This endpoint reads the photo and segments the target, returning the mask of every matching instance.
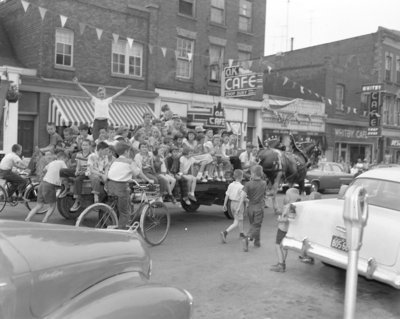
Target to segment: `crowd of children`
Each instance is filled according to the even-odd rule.
[[[48,164],[57,159],[57,153],[62,152],[66,157],[66,167],[59,166],[60,183],[64,186],[58,197],[62,198],[73,191],[74,203],[70,211],[78,211],[81,206],[81,199],[82,187],[84,180],[90,180],[95,202],[99,201],[99,197],[104,191],[104,186],[109,179],[108,172],[115,159],[126,155],[118,154],[118,145],[124,144],[128,149],[127,158],[133,161],[138,171],[135,174],[136,178],[143,182],[160,184],[161,200],[168,200],[174,203],[179,199],[183,201],[188,205],[196,201],[195,193],[196,183],[206,183],[210,181],[226,181],[233,178],[233,169],[244,166],[245,171],[249,172],[250,167],[256,164],[254,148],[250,143],[247,148],[246,155],[239,158],[238,139],[237,135],[224,131],[218,131],[210,128],[205,129],[201,126],[197,126],[193,129],[189,129],[177,114],[173,114],[169,109],[164,107],[161,119],[153,119],[152,114],[146,112],[143,116],[143,123],[133,130],[123,126],[116,128],[109,124],[107,128],[100,128],[96,139],[91,135],[89,126],[85,124],[63,128],[62,134],[58,134],[54,123],[47,123],[47,129],[50,139],[49,145],[42,148],[37,148],[29,164],[29,169],[43,180],[48,168]]]

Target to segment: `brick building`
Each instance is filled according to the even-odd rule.
[[[226,118],[241,135],[241,140],[254,140],[260,132],[256,130],[261,101],[254,100],[221,98],[221,71],[229,60],[244,61],[259,58],[264,53],[265,0],[236,0],[232,1],[222,0],[201,1],[197,0],[117,0],[62,0],[58,1],[44,0],[8,0],[0,4],[0,45],[11,51],[16,64],[27,71],[16,73],[22,98],[10,108],[10,125],[2,127],[2,136],[10,136],[0,148],[8,152],[13,143],[22,143],[28,157],[34,145],[45,146],[48,140],[44,123],[54,120],[59,127],[92,121],[92,109],[88,100],[72,81],[75,76],[93,94],[99,85],[107,86],[107,95],[111,95],[129,84],[133,87],[110,107],[112,123],[117,124],[137,125],[145,111],[153,111],[158,117],[161,105],[168,104],[172,110],[187,120],[189,125],[205,124],[205,119],[210,117],[217,106],[221,105],[225,110]],[[7,69],[11,65],[3,64],[3,70]]]
[[[385,157],[396,163],[400,157],[400,43],[400,32],[379,27],[377,32],[353,38],[292,51],[266,58],[272,69],[272,73],[267,75],[264,84],[264,92],[283,96],[321,101],[324,96],[326,115],[326,155],[329,160],[338,160],[341,156],[348,162],[354,163],[358,158],[381,162]],[[370,113],[371,93],[377,89],[380,94],[378,116],[380,136],[370,136],[368,130],[370,126]],[[371,84],[381,84],[378,86],[371,86]]]

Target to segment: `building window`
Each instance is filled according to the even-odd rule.
[[[179,0],[179,13],[182,14],[189,16],[194,17],[195,0]]]
[[[345,86],[341,84],[337,84],[336,87],[335,102],[337,111],[338,110],[344,110],[344,100]]]
[[[221,73],[222,63],[224,60],[224,47],[215,45],[211,45],[209,50],[210,62],[210,71],[209,80],[212,82],[219,82],[221,79]]]
[[[396,63],[396,81],[399,85],[400,83],[400,58],[397,58]]]
[[[211,11],[210,20],[215,23],[221,24],[225,24],[225,0],[211,0]]]
[[[192,77],[192,70],[194,46],[194,41],[184,38],[177,37],[177,64],[176,75],[178,78],[191,79]]]
[[[73,31],[63,28],[57,28],[56,31],[56,37],[55,60],[55,64],[58,66],[62,66],[73,67],[73,49],[74,35]]]
[[[392,77],[392,65],[393,61],[392,60],[392,56],[388,55],[386,55],[385,62],[385,80],[387,81],[391,81]]]
[[[239,15],[239,30],[247,32],[251,32],[252,30],[252,3],[248,0],[240,0]]]
[[[239,65],[245,69],[247,70],[251,68],[250,67],[251,53],[250,52],[238,51],[238,65]]]
[[[126,40],[119,40],[117,43],[113,42],[112,47],[112,74],[118,74],[142,77],[143,51],[143,45],[134,42],[131,48]]]
[[[399,126],[400,124],[400,99],[396,99],[396,123],[395,125]]]

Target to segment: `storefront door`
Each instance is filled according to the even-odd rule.
[[[350,163],[355,164],[359,158],[363,161],[365,158],[365,146],[359,145],[353,145],[349,144],[350,150]]]
[[[18,142],[22,147],[23,151],[22,152],[22,156],[27,157],[31,157],[33,152],[34,142],[34,120],[32,119],[25,119],[23,120],[19,119],[18,122]]]

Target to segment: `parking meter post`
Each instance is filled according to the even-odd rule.
[[[363,230],[367,222],[368,216],[368,212],[367,195],[365,189],[361,186],[356,186],[352,185],[346,192],[343,212],[343,216],[346,228],[346,239],[348,250],[348,263],[346,277],[345,302],[344,305],[344,319],[354,319],[355,314],[357,290],[358,270],[358,261],[359,253],[362,243]]]

